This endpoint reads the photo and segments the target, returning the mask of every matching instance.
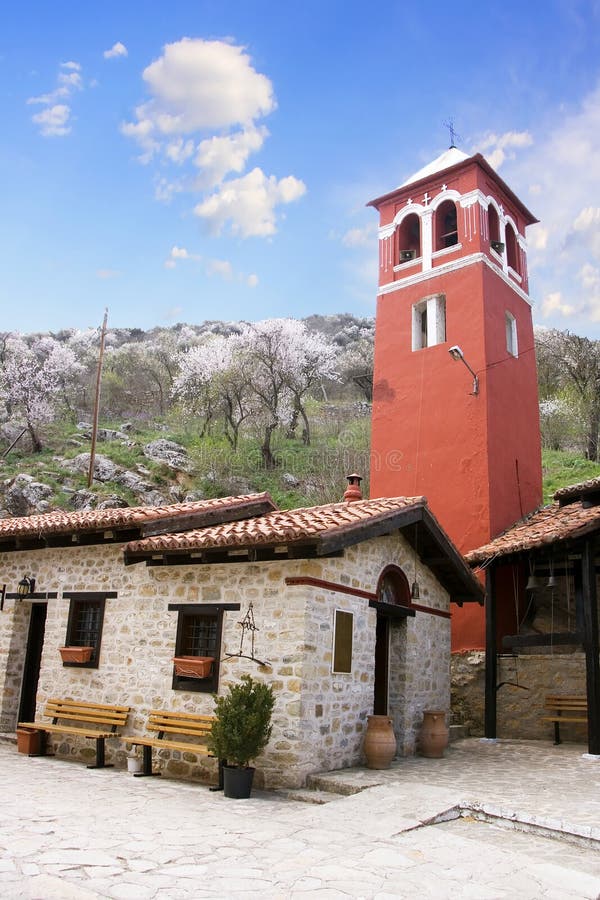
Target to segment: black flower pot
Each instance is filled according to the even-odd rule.
[[[245,767],[224,766],[224,795],[229,798],[236,799],[249,799],[252,787],[254,772],[254,767],[243,768]]]

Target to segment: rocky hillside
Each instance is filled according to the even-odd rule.
[[[199,438],[193,419],[184,428],[180,421],[171,424],[124,422],[110,428],[102,427],[98,430],[93,483],[88,487],[91,441],[91,423],[81,422],[74,426],[57,423],[44,431],[44,450],[36,454],[18,445],[0,460],[0,517],[29,515],[58,509],[75,510],[135,505],[153,505],[267,490],[283,508],[340,500],[345,487],[345,475],[356,469],[368,475],[370,408],[365,402],[339,403],[316,404],[311,416],[315,435],[310,446],[280,436],[275,445],[277,465],[274,470],[265,470],[255,441],[249,436],[234,453],[220,435]],[[0,429],[0,440],[7,447],[21,429],[6,423]]]

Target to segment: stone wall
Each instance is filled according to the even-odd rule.
[[[543,721],[545,695],[558,693],[586,695],[585,656],[583,652],[558,652],[552,653],[524,654],[517,656],[499,656],[497,684],[502,685],[497,691],[497,738],[553,740],[553,725]],[[452,655],[452,711],[456,718],[469,726],[472,735],[484,735],[485,677],[485,654],[479,650]],[[561,729],[561,738],[571,741],[587,742],[587,730],[585,725],[572,724]]]
[[[222,654],[239,649],[240,633],[238,622],[252,599],[257,628],[256,655],[270,664],[262,669],[247,659],[223,660],[220,667],[219,693],[246,672],[272,683],[276,696],[272,739],[259,764],[257,781],[271,787],[302,784],[308,773],[360,763],[367,715],[372,713],[376,614],[365,599],[307,585],[285,585],[285,577],[311,576],[373,593],[382,569],[392,562],[412,572],[413,552],[399,536],[386,536],[349,548],[343,558],[270,562],[166,567],[124,566],[120,545],[64,548],[1,554],[0,579],[13,589],[26,571],[36,577],[36,591],[58,591],[57,600],[49,600],[37,701],[39,717],[48,697],[55,695],[132,706],[126,733],[144,734],[148,710],[159,707],[209,714],[213,711],[212,695],[172,690],[172,669],[178,613],[167,609],[169,603],[239,603],[242,611],[224,613]],[[417,731],[424,708],[449,708],[449,620],[418,611],[415,616],[392,626],[390,664],[390,707],[401,753],[414,753]],[[57,648],[65,644],[69,604],[62,591],[117,591],[117,598],[107,599],[98,669],[63,667]],[[0,674],[2,730],[13,730],[16,726],[30,609],[29,602],[7,601],[0,619]],[[354,613],[353,671],[348,675],[331,675],[333,625],[335,608]],[[215,767],[214,761],[193,755],[161,752],[158,762],[168,775],[205,778]],[[432,575],[420,567],[421,604],[447,611],[449,598]],[[94,755],[92,742],[79,743],[68,735],[53,741],[58,754],[88,758]],[[117,739],[109,740],[107,752],[123,766],[126,748]]]

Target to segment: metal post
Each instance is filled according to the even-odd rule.
[[[485,738],[495,739],[497,735],[497,660],[496,587],[495,568],[492,563],[486,570],[486,586],[485,609],[486,634],[485,669]]]

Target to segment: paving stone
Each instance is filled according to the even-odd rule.
[[[492,746],[470,739],[453,745],[443,760],[405,759],[387,771],[345,770],[331,775],[332,785],[361,788],[318,806],[263,792],[242,805],[195,785],[157,779],[145,786],[116,770],[98,773],[58,759],[22,760],[11,745],[0,745],[0,881],[9,900],[60,900],[99,898],[114,900],[180,900],[225,897],[229,900],[363,897],[367,900],[399,898],[474,900],[519,896],[519,900],[595,898],[600,894],[600,841],[593,839],[600,828],[600,767],[597,760],[582,760],[579,747],[551,748],[529,742],[498,742]],[[513,827],[554,829],[554,839],[488,824],[493,813]],[[573,844],[576,835],[585,836],[587,846]],[[422,824],[448,818],[443,824]]]

